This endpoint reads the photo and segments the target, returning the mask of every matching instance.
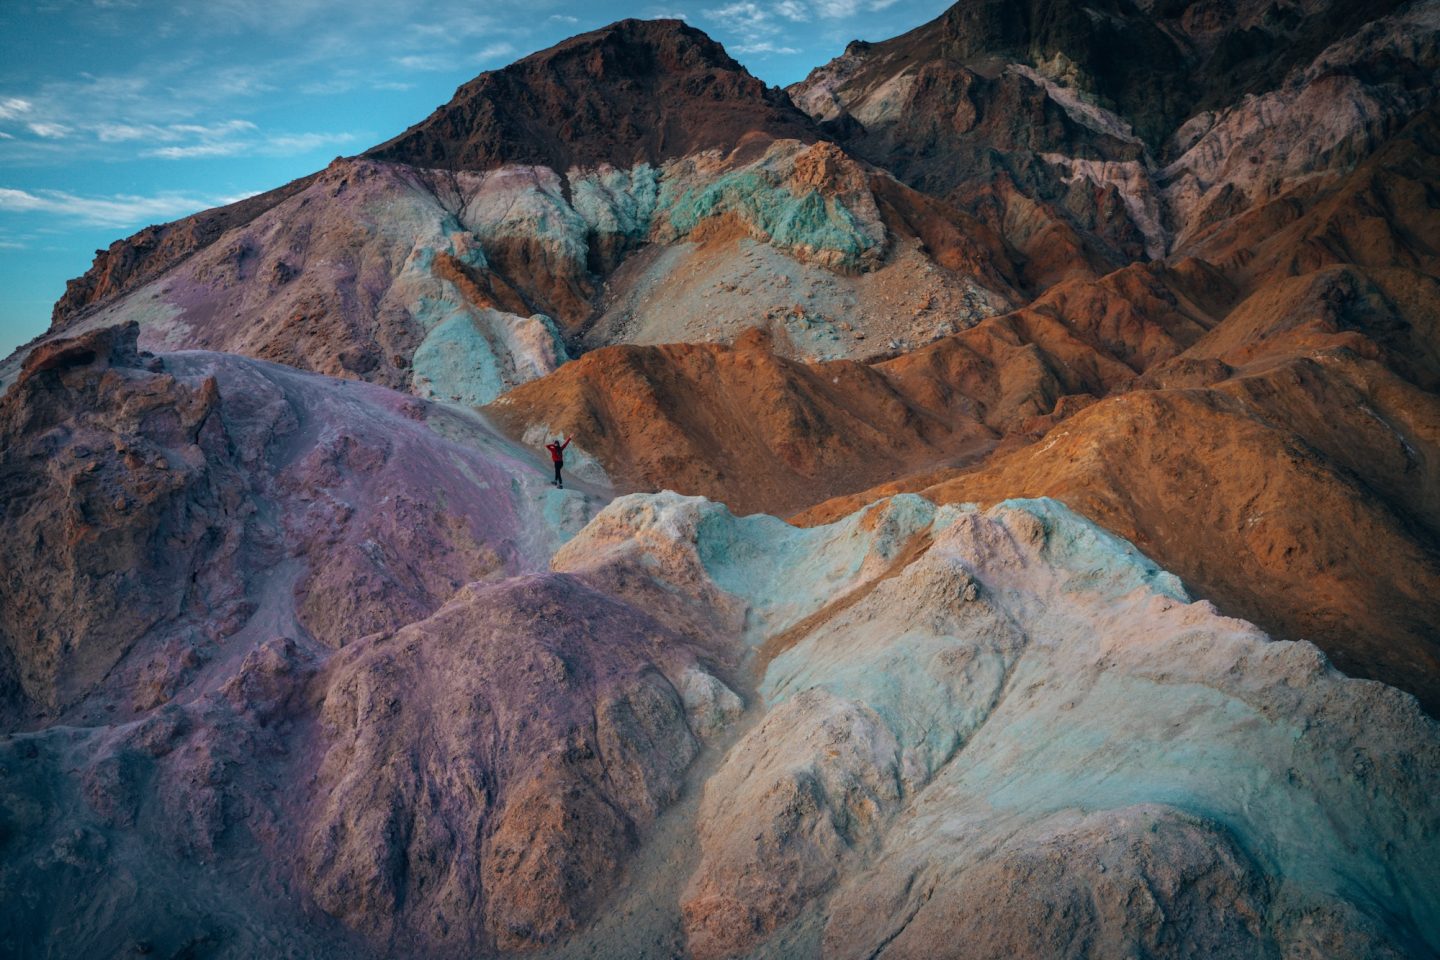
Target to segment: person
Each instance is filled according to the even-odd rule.
[[[562,443],[558,436],[553,443],[546,444],[546,449],[550,452],[555,472],[555,477],[551,485],[563,489],[562,468],[564,464],[563,451],[569,445],[571,437],[567,435]]]

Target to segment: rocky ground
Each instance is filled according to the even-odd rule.
[[[431,117],[385,144],[276,191],[117,241],[59,302],[52,331],[0,364],[0,952],[7,956],[332,957],[1428,957],[1440,953],[1440,482],[1438,4],[961,2],[934,22],[883,43],[858,43],[787,92],[764,87],[703,34],[676,21],[623,21],[478,77]],[[552,487],[545,439],[573,432],[566,489]]]

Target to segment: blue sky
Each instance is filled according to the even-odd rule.
[[[422,119],[471,77],[573,35],[625,17],[680,16],[717,39],[755,74],[770,83],[786,85],[840,52],[851,38],[884,39],[931,19],[949,5],[941,0],[596,0],[584,4],[559,0],[385,0],[0,0],[0,357],[44,330],[66,280],[85,272],[97,250],[147,224],[164,222],[282,184],[326,165],[334,156],[356,154]]]

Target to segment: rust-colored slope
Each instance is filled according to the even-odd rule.
[[[1434,187],[1440,180],[1440,104],[1421,112],[1329,191],[1306,183],[1269,202],[1259,204],[1227,220],[1187,244],[1188,251],[1213,263],[1251,289],[1274,280],[1341,263],[1377,268],[1400,266],[1440,275],[1440,198]]]
[[[991,501],[1030,496],[1053,496],[1135,543],[1228,613],[1252,619],[1282,637],[1312,639],[1348,672],[1385,681],[1416,693],[1433,713],[1440,708],[1440,399],[1430,390],[1440,372],[1433,350],[1440,324],[1440,283],[1414,272],[1334,268],[1261,290],[1236,308],[1224,323],[1180,356],[1153,369],[1131,390],[1094,404],[1053,430],[1040,442],[965,471],[934,472],[819,506],[795,518],[802,523],[821,522],[884,493],[913,489],[941,502]]]
[[[964,466],[1001,444],[1027,443],[1088,401],[1128,381],[1152,363],[1175,356],[1213,323],[1188,289],[1205,273],[1198,267],[1171,268],[1135,265],[1099,281],[1066,283],[1029,308],[991,320],[921,350],[874,366],[853,362],[806,364],[777,357],[767,337],[758,330],[731,347],[711,345],[616,346],[595,351],[547,376],[510,392],[488,410],[517,437],[536,425],[574,435],[624,489],[649,490],[663,487],[722,500],[738,511],[786,513],[922,469]]]
[[[709,345],[617,346],[595,351],[544,378],[513,390],[486,410],[518,436],[535,423],[576,436],[576,443],[599,459],[621,487],[634,491],[664,487],[723,500],[738,512],[793,510],[863,484],[879,482],[946,458],[972,458],[993,446],[993,434],[973,419],[949,423],[927,415],[895,391],[879,370],[851,361],[806,365],[776,356],[758,330],[732,347]]]

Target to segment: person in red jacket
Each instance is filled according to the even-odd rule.
[[[568,435],[563,442],[557,437],[555,441],[546,445],[546,449],[550,452],[555,472],[555,478],[552,485],[563,489],[562,468],[564,464],[563,451],[568,445],[571,439]]]

